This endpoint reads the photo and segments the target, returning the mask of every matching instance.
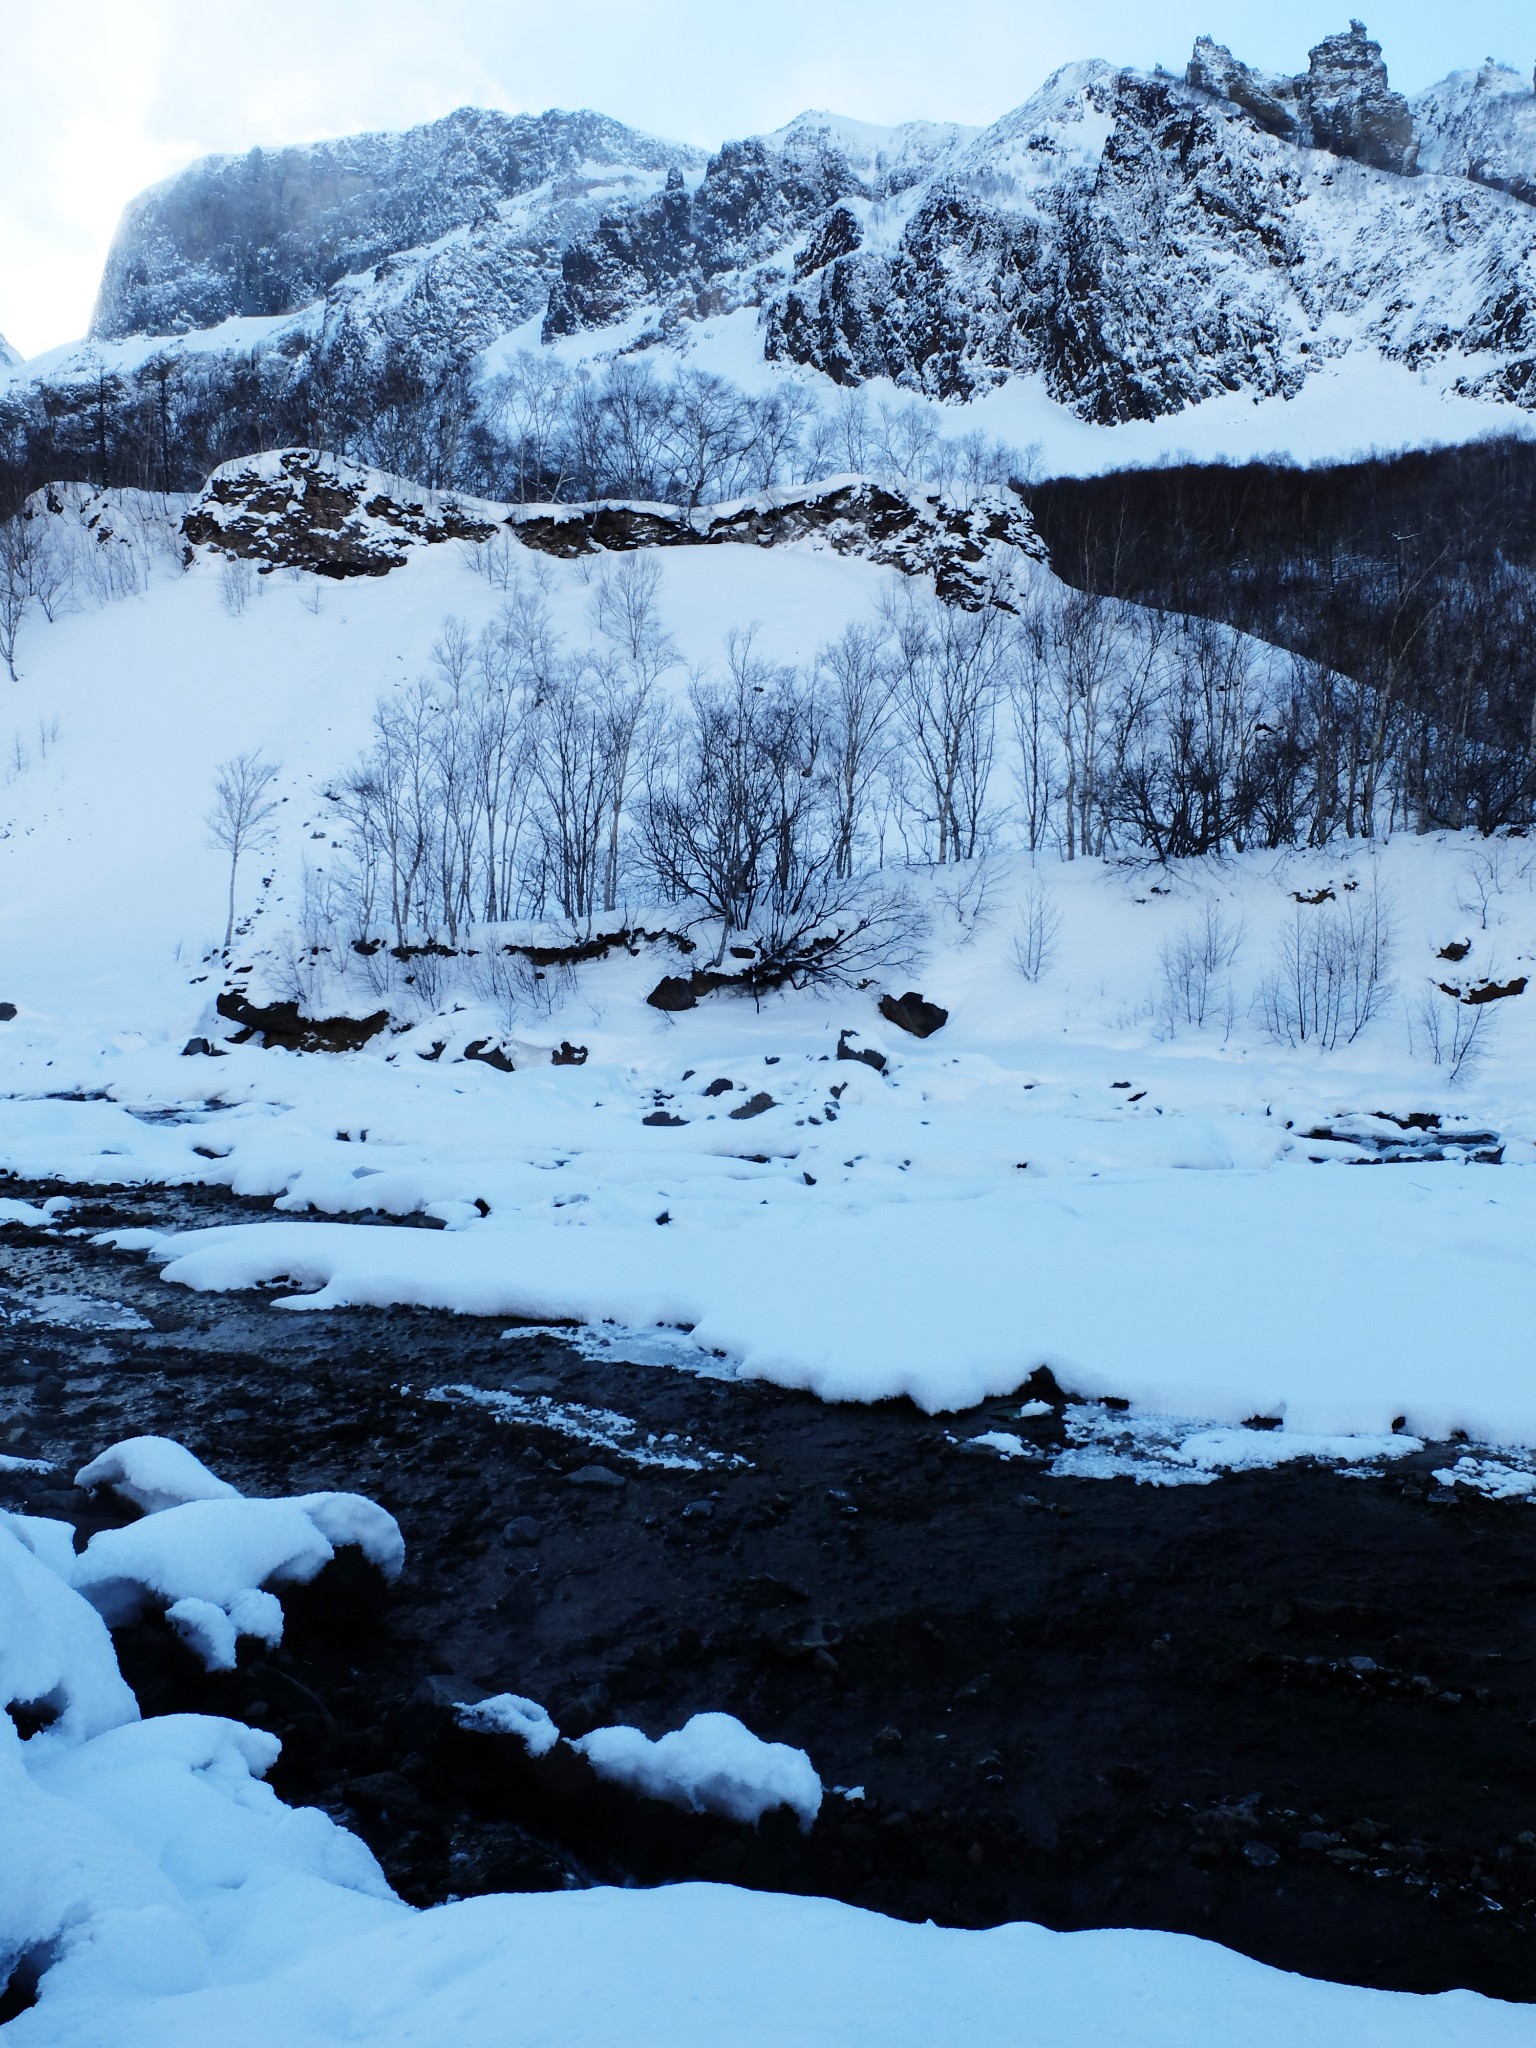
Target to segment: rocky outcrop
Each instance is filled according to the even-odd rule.
[[[1380,45],[1369,37],[1362,22],[1353,19],[1347,32],[1328,37],[1311,51],[1308,75],[1299,84],[1311,145],[1392,173],[1411,176],[1417,165],[1417,148],[1412,115],[1405,97],[1390,89]]]
[[[1418,149],[1412,112],[1405,97],[1391,90],[1380,47],[1356,19],[1347,31],[1327,38],[1310,52],[1309,71],[1297,77],[1269,76],[1254,71],[1208,37],[1197,39],[1185,79],[1194,90],[1226,101],[1244,111],[1262,130],[1283,140],[1329,151],[1399,175],[1411,175],[1416,168]]]
[[[1450,388],[1536,404],[1536,222],[1470,182],[1385,175],[1364,162],[1344,177],[1333,157],[1296,146],[1286,129],[1345,106],[1340,79],[1356,77],[1351,150],[1388,149],[1398,116],[1381,104],[1370,57],[1353,32],[1296,94],[1229,65],[1227,54],[1203,45],[1197,69],[1212,89],[1095,66],[1075,66],[946,165],[922,194],[894,245],[864,246],[785,286],[766,306],[767,354],[816,367],[844,385],[882,376],[941,398],[967,398],[1014,375],[1040,375],[1051,397],[1097,425],[1159,417],[1231,392],[1291,397],[1323,362],[1361,346],[1421,370],[1440,366]]]
[[[703,153],[645,136],[603,116],[585,112],[514,116],[468,108],[402,134],[367,134],[300,147],[205,159],[133,201],[123,217],[107,261],[91,328],[94,337],[183,333],[238,316],[273,316],[307,305],[346,275],[370,270],[398,252],[424,247],[457,230],[506,224],[538,232],[530,215],[597,185],[611,204],[626,184],[639,195],[667,173],[701,164]]]
[[[567,558],[597,551],[626,552],[638,548],[742,543],[769,546],[816,538],[840,553],[858,555],[913,575],[933,575],[938,596],[967,609],[987,601],[1002,563],[1011,557],[1044,558],[1044,551],[1022,502],[1008,492],[985,493],[965,505],[916,490],[901,490],[852,477],[689,513],[662,506],[608,504],[580,507],[518,507],[508,514],[508,525],[524,545]]]
[[[404,562],[411,547],[449,540],[485,541],[494,530],[498,509],[446,496],[429,499],[419,488],[312,450],[289,450],[226,465],[216,472],[182,519],[185,542],[272,567],[286,566],[333,578],[383,575]]]
[[[508,506],[423,492],[399,479],[311,450],[297,448],[222,467],[188,508],[180,524],[185,543],[274,567],[298,568],[334,578],[382,575],[403,564],[412,548],[451,540],[482,542],[506,530],[527,548],[564,558],[653,547],[747,544],[767,547],[817,539],[842,554],[859,555],[911,575],[932,575],[940,598],[970,609],[986,601],[1004,564],[1022,557],[1043,561],[1045,552],[1022,501],[1010,492],[980,492],[964,503],[930,492],[897,489],[852,476],[689,512],[663,505],[612,503],[569,506]],[[600,949],[630,938],[623,933],[591,943]]]

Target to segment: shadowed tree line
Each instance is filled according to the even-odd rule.
[[[1227,623],[1292,652],[1290,688],[1272,697],[1265,710],[1266,805],[1284,838],[1323,843],[1337,833],[1365,837],[1389,829],[1475,828],[1487,832],[1531,823],[1536,799],[1536,443],[1494,438],[1467,446],[1315,469],[1267,463],[1174,467],[1041,483],[1025,493],[1059,574],[1082,590]]]

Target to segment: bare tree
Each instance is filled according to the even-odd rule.
[[[852,623],[838,641],[822,649],[818,656],[818,681],[823,699],[826,757],[835,810],[836,872],[843,878],[853,875],[857,862],[857,843],[874,786],[885,764],[889,718],[896,678],[884,638],[871,627]]]
[[[994,601],[969,612],[905,590],[886,614],[893,642],[895,711],[909,748],[925,825],[932,834],[932,853],[938,864],[974,858],[980,848],[994,756],[996,704],[1007,672],[1013,613]]]
[[[278,801],[270,793],[279,771],[277,764],[263,760],[258,751],[250,750],[225,761],[218,770],[213,803],[206,818],[212,843],[229,855],[228,911],[222,950],[228,955],[234,933],[237,873],[242,856],[270,842]]]
[[[37,546],[30,522],[19,514],[0,525],[0,656],[12,681],[20,680],[16,664],[16,650],[21,627],[35,600],[33,569]]]

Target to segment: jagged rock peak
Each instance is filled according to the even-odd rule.
[[[1412,110],[1404,97],[1391,89],[1380,46],[1359,19],[1352,19],[1348,29],[1324,39],[1309,52],[1309,71],[1294,78],[1257,73],[1207,36],[1197,40],[1186,74],[1188,84],[1238,106],[1267,132],[1401,175],[1412,175],[1418,167],[1418,146]]]
[[[1405,98],[1390,88],[1380,45],[1369,36],[1362,21],[1352,20],[1348,31],[1325,39],[1310,52],[1309,73],[1303,91],[1311,122],[1313,144],[1384,170],[1411,176],[1417,165],[1417,147],[1411,111]]]
[[[24,360],[18,351],[8,342],[4,336],[0,334],[0,371],[12,369],[20,367]]]

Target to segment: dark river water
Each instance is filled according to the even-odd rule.
[[[311,1589],[285,1595],[287,1637],[228,1675],[205,1675],[158,1620],[119,1635],[120,1655],[146,1709],[228,1712],[282,1736],[281,1794],[325,1807],[365,1836],[406,1898],[699,1876],[835,1896],[894,1915],[972,1926],[1025,1917],[1059,1927],[1138,1926],[1194,1932],[1295,1971],[1395,1988],[1536,1995],[1536,1505],[1485,1501],[1433,1483],[1445,1447],[1364,1480],[1296,1467],[1179,1489],[1067,1478],[962,1449],[951,1439],[1002,1428],[1048,1448],[1063,1438],[1060,1408],[1021,1423],[1017,1396],[962,1418],[928,1418],[903,1403],[859,1409],[606,1354],[552,1332],[413,1311],[286,1314],[258,1295],[198,1296],[162,1284],[140,1258],[15,1226],[0,1234],[1,1449],[55,1462],[56,1474],[0,1474],[0,1504],[69,1517],[85,1534],[127,1512],[75,1493],[69,1475],[108,1442],[143,1431],[174,1435],[245,1491],[358,1490],[394,1512],[409,1544],[405,1577],[387,1592],[346,1554]],[[543,1701],[568,1736],[619,1720],[658,1734],[709,1708],[808,1751],[829,1793],[809,1836],[771,1816],[758,1831],[684,1814],[600,1784],[568,1750],[534,1765],[511,1739],[464,1734],[451,1702],[504,1689]],[[70,1225],[219,1221],[261,1210],[228,1197],[150,1191],[81,1198]]]

